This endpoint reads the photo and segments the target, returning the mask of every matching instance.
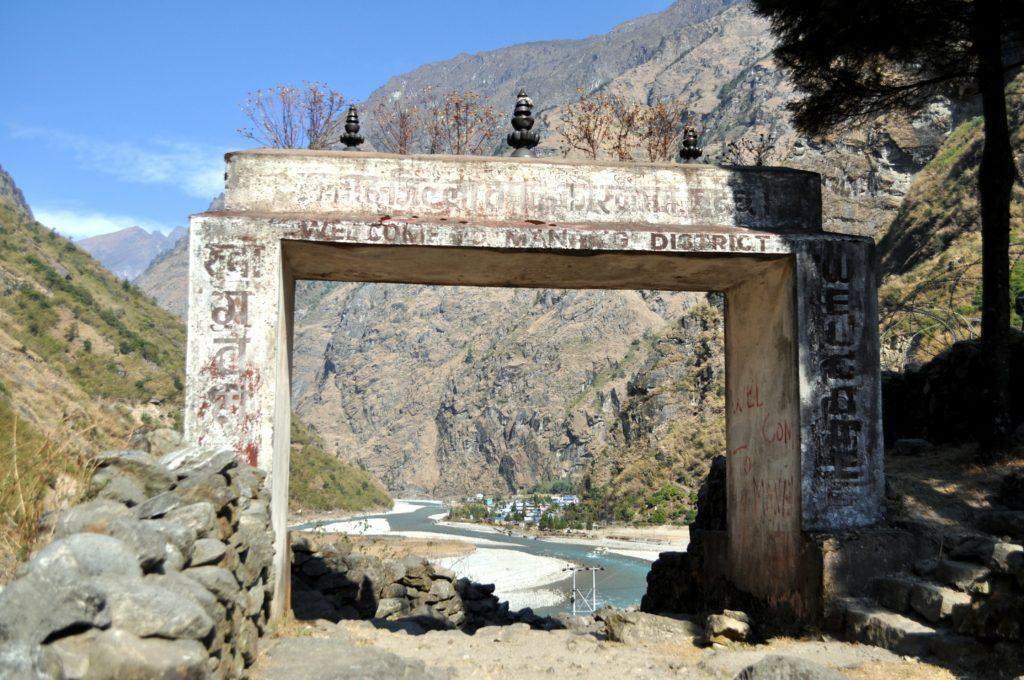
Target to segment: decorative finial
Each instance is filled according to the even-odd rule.
[[[360,124],[356,106],[354,104],[350,106],[346,119],[345,128],[345,133],[341,135],[340,140],[345,146],[345,151],[354,151],[365,141],[363,137],[358,134],[360,130]]]
[[[703,155],[703,149],[699,143],[699,136],[697,130],[688,120],[684,125],[682,139],[682,144],[679,153],[680,157],[684,163],[696,159]]]
[[[515,149],[511,157],[536,157],[536,153],[532,150],[539,144],[540,138],[539,132],[532,130],[535,121],[532,115],[533,101],[522,88],[518,95],[512,119],[513,132],[507,136],[507,144]]]

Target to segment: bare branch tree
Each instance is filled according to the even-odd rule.
[[[492,109],[484,105],[479,94],[473,91],[451,91],[434,100],[424,112],[425,120],[424,128],[428,139],[428,152],[433,153],[445,153],[455,155],[483,155],[494,142],[498,133],[499,115]]]
[[[779,136],[772,132],[760,133],[755,137],[751,135],[745,135],[728,143],[722,153],[722,163],[726,165],[747,166],[763,166],[776,159],[776,144]]]
[[[399,154],[410,154],[414,152],[416,139],[416,132],[421,126],[421,110],[407,98],[399,96],[394,96],[375,104],[371,112],[380,133],[375,137],[376,146],[384,151]]]
[[[251,122],[253,127],[238,129],[242,136],[272,148],[298,148],[325,149],[331,145],[333,132],[343,117],[345,97],[325,84],[307,81],[300,87],[282,85],[249,93],[241,108]]]
[[[652,106],[648,107],[644,110],[642,120],[642,139],[648,162],[665,162],[673,160],[675,155],[674,144],[680,132],[679,118],[667,104],[660,102]]]
[[[637,144],[645,116],[645,107],[638,103],[629,101],[622,97],[616,96],[611,96],[607,98],[612,130],[611,141],[611,150],[619,161],[633,161],[633,150]]]
[[[608,94],[587,94],[583,89],[578,88],[578,99],[567,107],[561,117],[562,152],[566,157],[574,150],[582,152],[591,159],[597,159],[600,152],[609,142],[613,121]]]

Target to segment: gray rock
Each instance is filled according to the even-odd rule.
[[[408,600],[404,598],[387,598],[379,600],[374,618],[387,618],[394,615],[406,613],[410,610],[410,606]]]
[[[447,580],[448,581],[454,581],[456,576],[452,570],[431,564],[431,569],[432,575],[438,578]]]
[[[162,566],[165,559],[168,555],[167,551],[168,543],[162,532],[148,523],[133,519],[119,519],[109,523],[104,533],[122,541],[133,551],[140,565],[145,572],[153,571]]]
[[[937,623],[951,618],[957,607],[970,607],[971,598],[968,594],[961,592],[932,583],[917,583],[912,587],[910,599],[911,608],[931,623]]]
[[[97,499],[92,501],[73,506],[62,513],[56,523],[54,537],[61,538],[83,532],[103,533],[109,523],[117,519],[130,519],[134,517],[133,511],[121,503],[107,499]]]
[[[600,614],[600,619],[604,624],[609,640],[631,645],[650,644],[670,641],[677,642],[699,638],[703,632],[698,625],[686,619],[657,615],[636,611],[627,611],[616,609],[605,609]]]
[[[953,560],[939,560],[933,577],[940,582],[962,591],[966,591],[985,579],[992,573],[987,567]]]
[[[211,619],[215,625],[225,620],[226,610],[224,606],[219,603],[217,597],[205,587],[195,580],[179,572],[164,574],[149,574],[143,579],[147,582],[172,592],[183,598],[189,599],[198,604]]]
[[[24,641],[13,641],[0,644],[0,676],[6,680],[61,680],[65,677],[61,665],[60,658],[51,650],[46,647]]]
[[[456,591],[450,581],[442,579],[438,579],[433,582],[428,593],[426,601],[432,603],[450,599],[456,596]]]
[[[744,669],[736,676],[734,680],[846,680],[846,676],[825,667],[800,658],[777,655],[769,655],[760,661]]]
[[[102,483],[104,477],[111,477],[119,475],[127,475],[133,477],[143,489],[148,497],[167,490],[171,487],[175,480],[170,471],[150,455],[142,451],[119,451],[117,452],[106,452],[95,458],[98,469],[94,477],[94,481],[98,480]]]
[[[217,518],[213,505],[208,502],[198,502],[179,507],[167,513],[165,517],[167,521],[177,523],[195,531],[198,538],[205,538],[217,532],[218,528]]]
[[[200,584],[212,593],[222,602],[233,602],[240,589],[238,582],[232,574],[223,568],[212,566],[201,566],[186,569],[182,573]]]
[[[186,476],[218,474],[238,466],[238,459],[236,453],[230,447],[216,450],[208,449],[204,450],[177,469],[179,478]]]
[[[169,470],[177,471],[181,474],[185,474],[199,467],[220,453],[226,452],[234,460],[234,453],[229,448],[215,449],[205,447],[189,446],[167,453],[160,457],[158,462]]]
[[[241,497],[247,499],[252,499],[257,497],[261,492],[264,486],[266,478],[266,473],[259,469],[248,465],[241,465],[229,472],[233,482],[237,485]],[[257,505],[262,506],[262,510],[264,515],[269,517],[266,505],[261,503],[253,503],[254,512],[259,512]]]
[[[872,583],[872,593],[874,597],[880,604],[893,611],[899,613],[906,613],[910,606],[911,591],[918,581],[910,577],[902,576],[886,576],[875,579]]]
[[[79,533],[55,541],[44,548],[28,563],[20,571],[21,575],[35,574],[49,581],[74,582],[84,577],[106,574],[140,577],[142,572],[134,551],[120,539],[110,536],[93,533]]]
[[[151,455],[158,457],[181,448],[183,438],[181,433],[169,428],[159,428],[146,434],[146,439],[149,445],[149,451]]]
[[[173,639],[199,639],[205,636],[213,626],[213,621],[197,602],[189,598],[182,598],[178,593],[141,578],[133,579],[99,576],[92,581],[105,593],[113,627],[129,632],[140,637],[159,637]]]
[[[166,541],[177,549],[182,555],[187,556],[191,553],[192,547],[197,538],[195,530],[178,523],[160,519],[143,521],[146,525],[160,532]]]
[[[247,594],[247,602],[244,610],[244,614],[249,617],[255,617],[263,607],[266,598],[265,589],[261,584],[257,584],[248,589]]]
[[[1000,542],[993,545],[988,559],[989,565],[992,569],[1005,574],[1016,575],[1020,584],[1024,587],[1024,551],[1024,546],[1016,544]]]
[[[202,644],[194,640],[184,640],[142,639],[124,630],[113,629],[102,632],[89,646],[89,678],[116,678],[120,680],[199,680],[206,677],[206,671],[208,655]]]
[[[162,517],[173,510],[186,504],[186,501],[174,491],[165,491],[150,498],[136,507],[135,512],[136,516],[141,519],[149,519]]]
[[[397,583],[386,584],[381,591],[381,599],[396,598],[403,598],[407,597],[408,593],[407,587]],[[327,577],[318,581],[318,587],[323,587],[323,582]],[[347,577],[342,576],[340,577],[347,581]]]
[[[61,638],[48,645],[58,657],[65,677],[69,680],[77,680],[84,679],[88,673],[89,665],[89,653],[91,645],[102,631],[94,628],[79,634]]]
[[[748,640],[751,636],[752,632],[750,624],[740,618],[722,613],[711,615],[707,617],[705,629],[705,639],[710,643],[739,642]]]
[[[217,512],[238,497],[237,489],[229,486],[224,476],[218,473],[191,474],[180,481],[175,489],[176,493],[190,502],[210,502]]]
[[[104,591],[92,585],[76,580],[49,580],[40,575],[32,574],[13,581],[0,592],[0,642],[21,641],[38,644],[66,630],[85,627],[108,627],[111,620]]]
[[[237,630],[236,637],[236,645],[246,665],[250,665],[255,661],[258,649],[259,633],[254,623],[250,620],[244,620]]]
[[[226,552],[227,547],[222,541],[212,538],[203,538],[196,541],[193,547],[190,563],[191,566],[202,566],[219,562]]]
[[[98,498],[112,500],[129,507],[137,506],[147,500],[147,494],[140,484],[131,476],[120,474],[109,478],[96,495]],[[97,478],[93,477],[94,485]]]

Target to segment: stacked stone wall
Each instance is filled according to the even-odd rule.
[[[351,545],[344,541],[325,540],[313,535],[298,535],[292,539],[292,606],[296,618],[310,620],[374,619],[392,623],[414,634],[426,630],[460,629],[470,632],[487,625],[505,625],[519,619],[517,613],[510,613],[508,603],[499,601],[494,594],[495,586],[478,584],[463,578],[457,579],[452,571],[432,564],[419,557],[411,556],[394,560],[353,553]]]
[[[19,569],[17,578],[0,591],[0,678],[242,678],[257,656],[259,638],[266,632],[271,597],[273,549],[264,472],[238,462],[232,451],[188,448],[157,458],[140,451],[108,453],[98,458],[86,501],[47,519],[54,539]]]

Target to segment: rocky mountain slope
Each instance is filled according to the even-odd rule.
[[[484,103],[502,114],[501,133],[506,131],[516,91],[524,86],[535,99],[543,148],[556,153],[561,141],[558,131],[565,106],[578,97],[577,90],[587,93],[605,91],[644,103],[667,102],[674,110],[689,112],[702,132],[708,160],[719,158],[726,142],[765,132],[778,137],[771,162],[819,172],[824,178],[826,228],[852,233],[872,234],[888,222],[910,184],[911,178],[934,154],[945,137],[970,111],[972,107],[941,101],[916,117],[895,116],[878,122],[869,129],[826,140],[804,140],[793,131],[784,107],[795,94],[770,55],[773,43],[767,22],[753,15],[746,1],[677,0],[667,10],[628,22],[605,34],[581,40],[523,44],[430,64],[391,79],[369,97],[365,110],[370,111],[378,102],[395,97],[422,98],[425,91],[478,90]],[[372,141],[375,128],[371,116],[367,127]],[[503,152],[503,133],[496,151]]]
[[[957,341],[977,336],[980,331],[981,277],[981,250],[980,219],[977,195],[977,178],[984,139],[982,119],[975,117],[958,127],[927,166],[916,176],[898,212],[879,237],[880,270],[883,277],[880,292],[884,367],[896,369],[923,364]],[[1014,298],[1024,290],[1024,189],[1019,182],[1015,185],[1011,207],[1011,291]],[[1012,141],[1019,170],[1024,172],[1024,76],[1019,76],[1007,88]],[[1011,322],[1019,329],[1022,319],[1015,313]]]
[[[83,492],[93,456],[109,448],[137,448],[145,432],[180,428],[184,374],[185,324],[131,284],[112,275],[80,247],[34,220],[12,178],[2,173],[0,200],[0,450],[4,474],[0,476],[0,582],[5,580],[16,558],[24,558],[39,528],[39,513],[56,507]],[[295,507],[323,509],[325,497],[332,501],[326,507],[372,508],[391,504],[384,491],[369,475],[324,454],[315,434],[297,422],[295,474],[301,479],[313,479],[309,484],[296,484]],[[341,485],[325,494],[316,480],[331,475],[355,481],[355,488]]]
[[[177,227],[166,235],[158,231],[148,232],[140,227],[134,226],[119,231],[78,240],[78,245],[89,253],[105,267],[122,279],[131,280],[140,275],[154,259],[174,246],[188,231],[183,227]]]
[[[696,461],[720,450],[721,422],[699,414],[698,404],[715,413],[721,358],[684,349],[696,337],[716,337],[703,296],[664,293],[455,289],[381,285],[308,283],[300,285],[297,301],[294,396],[298,411],[320,430],[330,450],[366,466],[394,490],[442,495],[514,490],[563,475],[605,490],[611,507],[631,507],[665,488],[674,497],[694,490],[689,478],[701,472]],[[629,22],[604,35],[581,40],[519,45],[428,65],[390,80],[370,97],[369,107],[387,97],[416,97],[425,90],[476,89],[497,111],[509,110],[520,85],[536,99],[546,148],[558,147],[557,127],[563,107],[583,91],[608,91],[648,103],[664,100],[691,113],[703,127],[708,159],[715,160],[726,141],[766,131],[778,137],[773,161],[822,173],[827,229],[871,235],[890,225],[914,179],[971,108],[940,101],[914,118],[892,117],[860,131],[825,140],[800,139],[790,127],[784,107],[794,93],[770,57],[771,40],[766,22],[754,16],[745,2],[679,0],[664,12]],[[169,309],[182,312],[186,251],[179,245],[137,281]]]
[[[0,165],[0,202],[5,202],[18,211],[32,218],[32,212],[26,201],[22,191],[17,186],[14,182],[12,177]]]

